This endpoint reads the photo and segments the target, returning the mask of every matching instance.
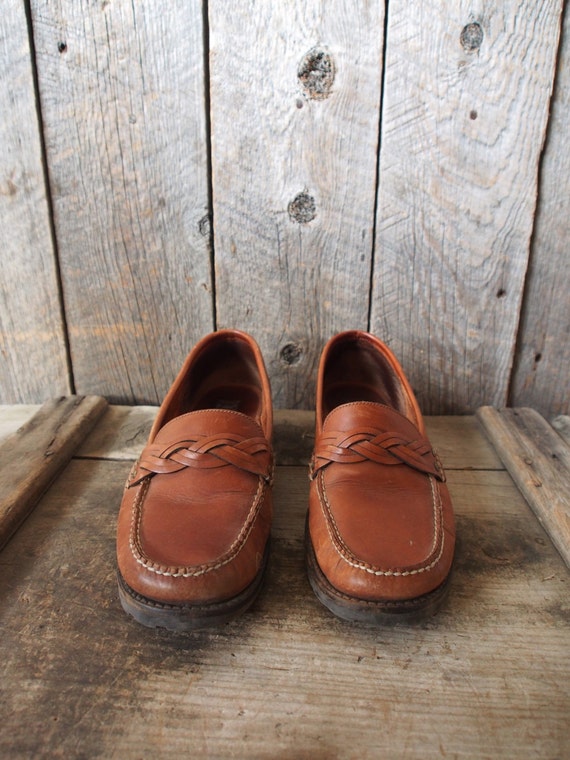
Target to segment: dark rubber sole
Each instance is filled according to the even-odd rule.
[[[398,601],[384,600],[365,600],[349,596],[335,588],[328,580],[318,564],[309,534],[307,529],[306,534],[306,551],[307,571],[310,584],[318,600],[336,616],[347,621],[379,625],[407,624],[421,622],[431,617],[440,609],[448,594],[450,576],[436,589],[420,597]]]
[[[139,594],[129,587],[120,574],[117,572],[119,597],[123,610],[144,626],[154,628],[158,627],[173,631],[194,631],[228,622],[248,609],[254,602],[262,587],[269,554],[269,545],[265,551],[262,565],[253,582],[237,596],[222,602],[199,604],[167,604],[158,602]]]

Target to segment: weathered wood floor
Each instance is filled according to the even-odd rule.
[[[119,501],[130,463],[143,445],[155,409],[111,407],[0,555],[0,756],[10,758],[182,758],[323,758],[561,758],[570,756],[570,592],[568,570],[473,418],[427,418],[430,434],[444,461],[456,510],[459,540],[452,590],[446,606],[434,620],[416,627],[369,629],[339,621],[323,609],[311,593],[304,571],[303,533],[308,483],[304,462],[311,445],[308,413],[279,413],[275,524],[268,581],[256,605],[239,620],[209,632],[176,634],[140,627],[123,613],[115,590],[114,530]],[[3,407],[0,434],[15,428],[35,409]]]

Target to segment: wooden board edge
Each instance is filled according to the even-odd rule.
[[[99,396],[67,396],[49,400],[18,430],[4,440],[0,446],[0,551],[36,506],[39,499],[72,457],[78,445],[93,427],[108,406],[107,400]]]
[[[476,414],[485,432],[496,449],[507,470],[568,567],[570,568],[570,499],[568,495],[570,479],[570,448],[563,439],[535,410],[528,408],[496,408],[485,406],[478,409]]]

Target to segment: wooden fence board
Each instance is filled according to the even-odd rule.
[[[30,403],[45,400],[46,396],[70,392],[67,365],[65,341],[49,215],[31,57],[24,3],[3,3],[0,19],[0,254],[0,395],[3,403]]]
[[[214,224],[216,259],[216,303],[219,326],[243,328],[253,333],[260,343],[268,365],[277,407],[311,408],[317,362],[323,341],[342,328],[367,326],[376,173],[383,34],[383,4],[347,0],[282,3],[260,0],[254,4],[232,4],[219,0],[209,2]]]
[[[536,200],[538,163],[545,133],[556,58],[562,2],[526,3],[516,0],[492,4],[477,2],[440,3],[435,0],[419,3],[391,0],[389,7],[371,322],[372,330],[385,339],[402,359],[426,413],[460,413],[484,404],[505,405],[507,397]]]
[[[570,568],[570,447],[558,433],[533,409],[524,408],[496,410],[490,407],[482,407],[477,414],[507,469],[568,566]]]
[[[271,373],[277,407],[311,408],[319,351],[324,341],[339,329],[368,326],[393,347],[411,378],[425,413],[461,413],[485,404],[531,405],[547,416],[568,412],[569,315],[565,240],[569,237],[568,60],[570,45],[570,12],[566,10],[537,203],[537,167],[545,133],[563,0],[540,3],[390,2],[383,109],[381,113],[384,2],[306,0],[282,4],[261,0],[242,8],[219,0],[133,3],[31,0],[29,4],[6,3],[0,23],[0,401],[32,403],[72,391],[65,352],[68,336],[77,392],[106,395],[112,402],[160,403],[192,342],[217,325],[246,328],[259,339]],[[50,183],[69,334],[65,333],[46,193],[26,16],[27,4],[31,10]],[[212,122],[217,288],[212,283],[208,145],[209,118]],[[212,81],[210,114],[207,94],[208,54]],[[382,123],[381,157],[378,164],[378,124]],[[531,258],[528,243],[536,210]]]
[[[514,406],[529,406],[548,416],[570,412],[570,383],[569,379],[570,357],[570,262],[567,243],[570,239],[570,154],[568,138],[568,115],[570,111],[570,7],[566,4],[556,80],[553,94],[547,140],[541,167],[538,204],[517,349],[517,358],[509,403]]]
[[[1,443],[0,450],[0,550],[2,548],[35,506],[41,496],[60,471],[73,456],[79,443],[95,424],[107,405],[105,399],[95,396],[86,397],[72,396],[47,401],[36,414],[16,432]]]
[[[96,392],[111,399],[140,403],[158,403],[169,387],[192,343],[212,328],[209,217],[202,4],[197,0],[168,2],[128,3],[31,0],[41,99],[73,367],[78,393]]]

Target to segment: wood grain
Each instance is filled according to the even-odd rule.
[[[555,68],[562,0],[538,4],[509,0],[500,4],[423,2],[414,4],[400,0],[391,0],[389,7],[383,107],[371,324],[372,330],[386,340],[401,359],[426,413],[462,413],[483,404],[505,405],[513,357],[537,193],[537,170],[546,127]]]
[[[4,440],[0,448],[0,550],[4,546],[35,506],[38,500],[76,451],[78,444],[94,425],[107,405],[105,399],[95,396],[89,397],[73,396],[55,399],[45,403],[37,413],[16,432]]]
[[[19,404],[15,405],[7,404],[2,404],[0,407],[0,441],[13,433],[33,416],[40,408],[40,404]]]
[[[74,373],[78,392],[102,394],[115,401],[156,403],[163,397],[194,341],[213,328],[210,250],[202,5],[198,0],[138,3],[31,0],[42,108]]]
[[[570,409],[570,384],[569,380],[570,354],[570,268],[568,264],[568,241],[570,237],[570,155],[568,139],[568,114],[570,110],[570,10],[566,4],[556,78],[546,144],[541,165],[538,203],[517,348],[517,356],[509,404],[513,406],[531,406],[544,415],[567,414]]]
[[[527,408],[505,409],[497,410],[490,407],[484,407],[476,412],[488,435],[512,477],[568,566],[570,567],[570,447],[548,424],[536,411]]]
[[[376,173],[383,34],[383,4],[348,0],[281,3],[259,0],[253,8],[214,0],[209,3],[214,222],[216,257],[216,307],[219,325],[243,328],[255,334],[266,357],[277,408],[311,408],[317,363],[323,342],[340,329],[367,326]]]
[[[86,436],[77,449],[76,456],[84,458],[99,458],[134,461],[138,458],[147,441],[154,420],[158,411],[158,407],[146,406],[137,406],[133,407],[118,405],[110,405],[100,419],[96,427]]]
[[[210,631],[179,635],[140,627],[124,614],[117,599],[114,571],[116,514],[129,464],[123,462],[74,460],[1,555],[0,593],[3,729],[0,733],[0,754],[9,757],[179,757],[342,759],[474,757],[567,757],[570,747],[567,726],[570,702],[569,574],[506,472],[453,472],[450,476],[460,535],[450,599],[437,617],[421,626],[374,629],[344,623],[331,616],[313,597],[305,575],[302,537],[308,485],[305,467],[277,468],[273,548],[266,586],[254,607],[238,620]]]
[[[76,391],[104,395],[114,402],[159,404],[192,344],[215,326],[241,326],[259,339],[271,373],[277,407],[312,408],[319,351],[328,336],[343,328],[369,328],[388,342],[402,361],[426,413],[471,413],[479,404],[533,406],[546,416],[568,413],[569,315],[565,240],[569,234],[568,72],[570,13],[559,0],[544,3],[422,2],[360,3],[350,0],[273,3],[263,0],[241,7],[220,0],[126,3],[109,0],[34,0],[5,4],[0,22],[0,402],[41,403],[47,398]],[[36,102],[32,61],[35,56],[41,98]],[[215,208],[216,258],[211,231],[212,204]],[[46,177],[56,216],[50,221]],[[384,7],[388,7],[388,37],[384,46]]]
[[[566,415],[559,415],[552,420],[552,425],[557,432],[561,435],[564,440],[570,445],[570,416]]]
[[[48,205],[42,160],[41,137],[36,106],[31,55],[24,3],[3,3],[0,19],[0,228],[1,253],[0,282],[0,392],[2,403],[27,403],[43,401],[48,395],[70,393],[64,331],[58,288],[55,254],[51,237]]]

